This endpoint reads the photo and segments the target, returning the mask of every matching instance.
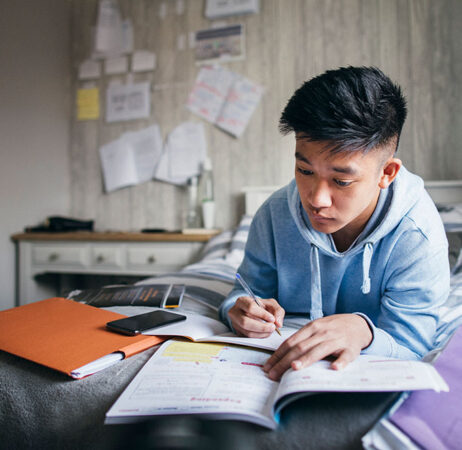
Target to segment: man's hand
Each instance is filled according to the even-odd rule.
[[[253,338],[264,338],[269,336],[274,332],[276,327],[282,327],[283,320],[285,312],[283,308],[279,305],[277,301],[273,299],[259,299],[265,308],[259,307],[251,297],[243,296],[237,299],[233,307],[229,310],[228,315],[237,334]]]
[[[362,349],[370,345],[373,337],[372,332],[366,320],[357,314],[337,314],[314,320],[306,325],[286,340],[281,345],[268,360],[262,369],[267,372],[270,379],[279,380],[283,373],[290,368],[298,370],[333,354],[336,358],[330,367],[336,370],[342,369],[359,355]]]

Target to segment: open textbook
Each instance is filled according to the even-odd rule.
[[[321,361],[298,371],[290,370],[283,375],[280,382],[271,381],[261,369],[270,353],[259,349],[216,343],[198,343],[176,340],[171,340],[164,343],[145,365],[106,414],[106,423],[111,424],[131,422],[158,415],[199,414],[209,418],[240,420],[254,423],[273,429],[277,427],[280,411],[288,404],[301,396],[324,392],[379,392],[429,389],[448,391],[447,385],[431,365],[420,361],[405,361],[362,355],[341,371],[331,370],[329,361]]]

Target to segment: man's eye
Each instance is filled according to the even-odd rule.
[[[335,179],[334,181],[337,185],[341,187],[346,187],[348,186],[353,182],[349,181],[344,181]]]
[[[313,173],[312,171],[300,168],[297,168],[297,171],[303,175],[312,175]]]

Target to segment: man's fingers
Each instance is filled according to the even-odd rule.
[[[274,317],[264,309],[260,307],[249,297],[240,297],[236,302],[234,306],[229,310],[228,315],[232,323],[234,329],[240,334],[248,337],[261,338],[270,336],[275,331]]]
[[[279,304],[275,299],[264,299],[266,300],[262,300],[263,305],[264,305],[266,310],[274,316],[276,326],[281,327],[282,327],[285,314],[285,311]]]
[[[246,314],[265,321],[273,323],[275,319],[274,315],[265,308],[260,307],[254,300],[249,297],[240,297],[236,302],[236,307],[242,310]]]
[[[358,356],[358,354],[353,351],[349,349],[344,349],[331,365],[331,368],[335,370],[342,370]]]
[[[312,330],[308,327],[304,327],[285,340],[266,362],[263,368],[265,371],[269,371],[276,364],[286,355],[298,346],[299,347],[298,351],[303,351],[301,344],[304,341],[308,339],[312,336]],[[313,346],[314,344],[317,342],[313,342]]]

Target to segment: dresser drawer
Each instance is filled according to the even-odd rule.
[[[38,244],[33,246],[32,251],[32,260],[34,264],[60,267],[64,265],[69,265],[82,267],[86,266],[86,249],[81,246],[60,246],[40,245]]]
[[[123,249],[119,246],[107,245],[95,245],[97,246],[92,246],[90,259],[92,267],[99,268],[119,268],[123,267],[124,255]]]
[[[186,242],[184,243],[160,243],[147,246],[131,246],[127,248],[127,268],[141,268],[148,269],[167,268],[165,269],[179,268],[190,263],[194,260],[202,246],[202,244]]]

